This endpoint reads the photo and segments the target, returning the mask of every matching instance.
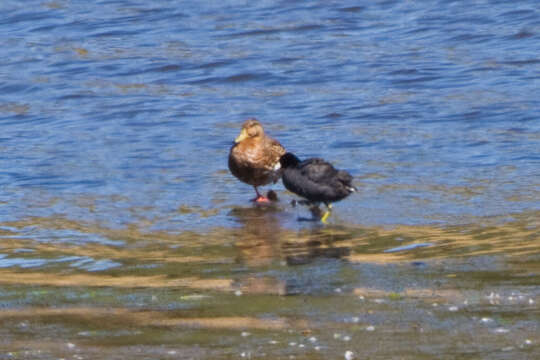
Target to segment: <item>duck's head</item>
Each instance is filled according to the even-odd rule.
[[[235,139],[235,143],[238,143],[246,139],[258,137],[264,135],[264,131],[262,126],[258,120],[254,118],[249,118],[243,123],[241,131],[239,136]]]
[[[300,162],[299,158],[297,157],[293,154],[289,152],[288,152],[281,156],[280,160],[281,168],[285,169],[288,168],[296,167]]]

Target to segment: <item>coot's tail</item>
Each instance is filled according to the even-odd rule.
[[[337,179],[346,187],[348,191],[353,192],[357,191],[357,187],[356,189],[352,184],[353,177],[347,172],[342,170],[339,170],[337,174]]]

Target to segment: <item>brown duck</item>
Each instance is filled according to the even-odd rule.
[[[250,118],[244,122],[240,134],[235,140],[235,144],[231,147],[229,155],[228,164],[231,173],[240,180],[254,187],[257,196],[251,201],[260,202],[269,202],[268,198],[260,194],[257,187],[275,182],[279,179],[281,174],[280,167],[280,158],[286,152],[282,145],[276,140],[265,135],[262,125],[255,118]]]

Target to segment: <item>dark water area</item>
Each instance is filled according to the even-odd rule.
[[[191,359],[433,359],[534,359],[540,357],[540,229],[540,5],[535,1],[221,1],[7,1],[0,1],[0,157],[0,359],[172,358]],[[227,155],[244,119],[257,116],[269,134],[301,157],[323,157],[351,173],[360,192],[336,204],[328,226],[297,220],[309,214],[305,207],[289,205],[294,197],[279,183],[272,186],[281,201],[265,208],[248,203],[254,191],[233,177],[227,169]]]

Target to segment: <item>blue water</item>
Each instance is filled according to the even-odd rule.
[[[267,132],[301,157],[321,156],[354,174],[360,193],[336,205],[333,221],[360,224],[408,224],[469,222],[470,216],[504,215],[540,209],[540,10],[537,1],[289,1],[13,1],[0,2],[0,130],[0,221],[56,216],[117,228],[135,223],[144,228],[174,231],[236,225],[230,208],[249,205],[253,190],[228,174],[226,156],[243,120],[253,116],[261,120]],[[287,206],[290,197],[278,183],[284,222],[297,227],[296,218],[303,211]]]
[[[187,358],[200,359],[342,359],[352,352],[357,359],[511,359],[539,358],[540,309],[538,218],[540,211],[540,8],[538,0],[518,1],[327,1],[1,0],[0,13],[0,359]],[[352,173],[359,192],[336,204],[328,225],[296,220],[310,215],[306,207],[289,205],[292,197],[280,183],[272,186],[282,201],[272,207],[251,205],[253,190],[233,177],[227,169],[227,153],[245,118],[257,117],[271,136],[302,158],[319,156]]]

